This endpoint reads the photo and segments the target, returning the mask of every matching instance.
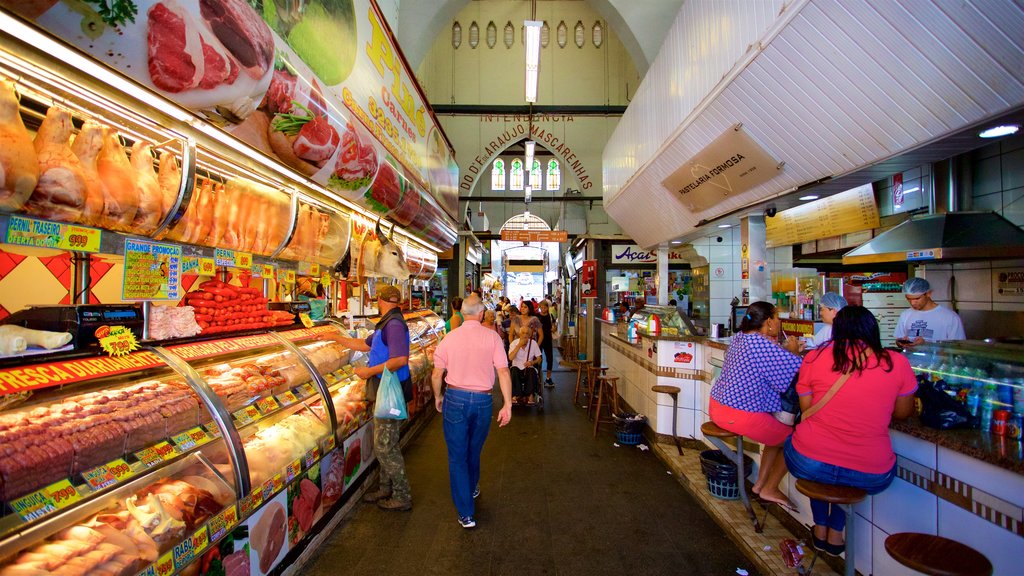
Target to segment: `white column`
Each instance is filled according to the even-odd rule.
[[[750,303],[761,300],[771,302],[771,291],[770,272],[767,265],[766,225],[764,216],[759,214],[752,214],[741,219],[741,232],[742,242],[741,253],[744,259],[742,268],[747,274],[743,286],[748,291]]]
[[[657,272],[656,276],[657,296],[657,304],[664,306],[668,304],[668,295],[669,253],[669,244],[663,243],[657,248]]]

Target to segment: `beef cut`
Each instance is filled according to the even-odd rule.
[[[227,48],[252,78],[260,80],[272,64],[274,56],[274,41],[269,28],[261,17],[244,0],[200,0],[200,11],[203,18],[223,45]]]
[[[149,71],[153,85],[168,92],[177,93],[196,88],[209,89],[234,82],[238,75],[238,66],[228,51],[212,33],[198,23],[175,0],[167,0],[153,5],[148,12],[148,30],[147,34]]]

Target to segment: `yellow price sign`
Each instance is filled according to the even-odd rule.
[[[62,249],[67,251],[88,252],[99,252],[102,230],[74,225],[32,219],[19,216],[10,216],[5,243],[17,245]]]
[[[293,391],[289,391],[282,394],[277,397],[281,404],[287,406],[298,402],[298,399]]]
[[[209,534],[206,526],[203,526],[191,536],[193,552],[196,554],[200,554],[208,547],[210,542],[209,538]]]
[[[177,453],[173,445],[165,441],[159,443],[154,445],[153,449],[159,457],[161,459],[165,461],[171,460],[176,457]]]
[[[119,482],[132,477],[135,473],[127,462],[122,459],[117,459],[105,465],[107,469]]]
[[[309,314],[304,312],[299,313],[299,317],[303,325],[307,328],[311,328],[315,325]]]
[[[286,273],[285,282],[287,283],[294,284],[296,280],[296,275],[294,270],[287,270]]]
[[[262,398],[257,401],[258,406],[260,411],[265,414],[270,413],[280,408],[279,404],[277,402],[273,396],[267,396],[269,397]]]
[[[211,258],[199,258],[199,275],[207,276],[211,276],[215,275],[216,271],[216,263],[215,259]]]
[[[301,473],[302,469],[302,461],[303,460],[299,459],[292,462],[286,469],[286,481],[290,482]]]
[[[275,492],[280,491],[284,486],[285,481],[284,480],[284,476],[280,473],[276,473],[272,479],[273,483],[273,487]]]
[[[275,270],[274,265],[264,264],[260,267],[262,267],[262,276],[265,278],[274,278]]]
[[[96,329],[96,335],[102,350],[112,357],[125,356],[138,349],[138,342],[133,332],[125,326],[104,326]]]
[[[235,253],[236,261],[236,266],[240,268],[248,269],[252,269],[252,257],[251,253],[237,252]]]
[[[155,573],[159,576],[169,576],[173,574],[175,570],[174,559],[174,553],[172,549],[159,558],[155,564]]]
[[[261,416],[260,411],[254,406],[249,404],[244,410],[247,417],[252,421],[258,420]]]

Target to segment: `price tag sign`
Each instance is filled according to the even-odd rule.
[[[215,251],[215,262],[216,266],[236,267],[236,253],[231,250],[217,248]]]
[[[277,410],[281,407],[273,396],[264,397],[256,401],[260,411],[265,415]]]
[[[90,470],[83,472],[82,476],[87,485],[93,490],[100,490],[111,485],[115,484],[118,480],[108,469],[105,465],[101,465]]]
[[[208,548],[210,543],[209,533],[206,526],[204,525],[192,535],[191,540],[194,554],[200,554]]]
[[[151,467],[162,462],[162,459],[153,447],[148,447],[140,451],[134,453],[135,457],[147,468]]]
[[[184,275],[194,276],[199,274],[199,258],[191,256],[183,256],[181,260],[181,274]]]
[[[116,481],[121,482],[135,475],[134,471],[129,464],[122,459],[117,459],[105,465],[106,469],[115,477]]]
[[[277,280],[281,283],[294,284],[296,279],[296,274],[295,270],[277,269]]]
[[[265,278],[271,278],[271,279],[275,277],[275,270],[274,265],[266,264],[261,265],[262,269],[262,277]]]
[[[289,391],[278,396],[278,401],[284,406],[288,406],[297,403],[298,399],[294,392]]]
[[[211,439],[221,438],[221,432],[215,421],[211,421],[203,426],[206,432]]]
[[[298,315],[301,322],[306,328],[310,328],[314,327],[314,323],[308,313],[302,312]]]
[[[250,515],[255,508],[263,501],[260,492],[254,492],[249,495],[241,499],[238,504],[239,508],[239,512],[242,517],[246,517]],[[257,494],[260,494],[258,503],[255,498]]]
[[[308,382],[299,387],[302,392],[303,399],[316,394],[317,392],[313,384]]]
[[[15,512],[25,521],[31,521],[37,519],[57,510],[55,503],[49,497],[44,490],[41,490],[15,500],[10,503]]]
[[[157,576],[170,576],[175,572],[174,555],[173,551],[169,551],[160,557],[155,564],[155,572]]]
[[[173,562],[175,567],[180,570],[193,561],[195,557],[195,552],[192,538],[186,538],[176,545],[175,545],[172,551],[173,555]]]
[[[250,405],[244,409],[246,414],[250,419],[252,421],[258,420],[262,416],[256,406]]]
[[[74,225],[37,220],[18,216],[10,216],[5,243],[10,244],[48,248],[55,248],[67,251],[88,252],[98,252],[100,248],[101,230]]]
[[[122,326],[102,326],[95,331],[96,336],[102,350],[112,357],[117,357],[124,356],[138,349],[138,342],[134,334],[129,328]]]
[[[156,572],[155,565],[152,564],[145,569],[137,574],[137,576],[156,576]]]
[[[207,276],[211,276],[215,275],[216,271],[216,260],[212,258],[199,258],[199,275]]]
[[[322,452],[326,453],[332,450],[336,447],[336,442],[335,438],[332,434],[325,438],[321,443],[322,448]]]
[[[265,501],[269,499],[273,496],[275,483],[273,479],[268,479],[262,486],[260,491],[262,500]]]
[[[237,524],[238,519],[237,510],[235,504],[231,506],[212,518],[208,523],[209,541],[216,541],[224,535]]]
[[[353,367],[351,364],[347,364],[343,366],[342,366],[341,370],[347,375],[349,375],[353,374]]]
[[[174,446],[166,441],[162,441],[152,447],[160,459],[166,461],[174,459],[177,455]]]
[[[238,424],[243,426],[252,423],[254,419],[247,410],[250,407],[246,407],[237,411],[233,413],[233,415]]]
[[[66,507],[80,500],[81,496],[77,490],[67,478],[48,486],[43,490],[47,493],[58,509]]]
[[[199,427],[194,427],[196,428],[189,429],[187,433],[196,446],[200,446],[210,441],[210,438],[207,434],[203,429]]]
[[[184,453],[196,447],[196,444],[187,431],[173,436],[171,439],[179,452]]]
[[[238,524],[240,516],[236,507],[233,503],[219,515],[224,519],[225,529],[230,530],[232,529]]]
[[[304,464],[306,468],[311,468],[317,459],[316,448],[307,452],[304,456]]]
[[[281,473],[279,473],[274,475],[272,479],[274,490],[276,492],[281,490],[284,486],[285,481],[284,480],[284,475]]]
[[[249,253],[240,252],[236,252],[235,255],[237,267],[247,269],[252,269],[252,255]]]
[[[297,459],[290,464],[286,469],[286,473],[285,476],[286,482],[290,482],[301,473],[302,469],[302,459]]]

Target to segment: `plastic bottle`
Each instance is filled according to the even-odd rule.
[[[980,416],[980,427],[983,432],[990,432],[991,430],[993,412],[995,408],[994,405],[997,401],[995,386],[992,383],[985,386],[981,397]]]
[[[977,387],[973,385],[967,395],[966,407],[972,417],[980,417],[980,408],[981,396]]]

